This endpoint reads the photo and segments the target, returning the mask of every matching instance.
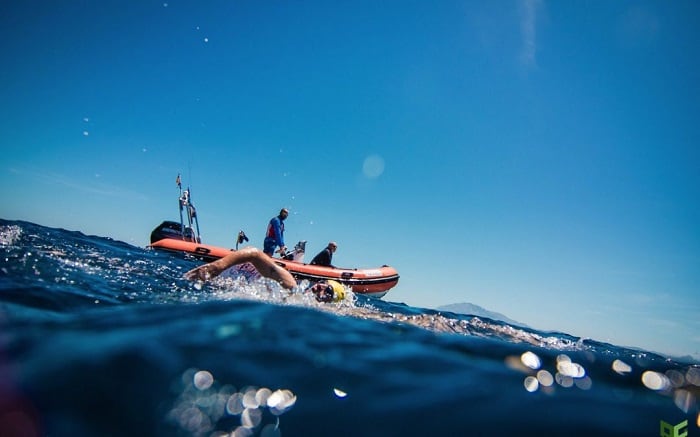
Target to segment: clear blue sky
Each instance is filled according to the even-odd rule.
[[[305,238],[311,257],[331,239],[339,242],[336,265],[367,267],[388,263],[400,270],[401,282],[385,298],[425,309],[467,300],[539,328],[674,354],[700,354],[700,1],[308,1],[8,1],[0,6],[0,129],[3,154],[0,181],[5,190],[0,216],[111,237],[145,247],[151,229],[163,220],[178,218],[176,174],[192,189],[206,243],[231,247],[240,228],[260,247],[267,221],[284,206],[290,208],[286,237],[288,244]]]

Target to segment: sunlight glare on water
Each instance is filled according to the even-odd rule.
[[[696,396],[691,392],[684,389],[680,389],[676,390],[673,396],[674,404],[681,410],[685,413],[687,413],[696,406]]]
[[[585,376],[585,369],[580,364],[572,362],[570,358],[566,355],[561,354],[557,358],[557,368],[558,372],[565,376],[573,378],[581,378]]]
[[[551,386],[554,382],[554,378],[550,372],[546,370],[540,370],[537,374],[537,379],[540,385],[547,387]]]
[[[666,377],[668,378],[672,386],[676,388],[684,386],[686,382],[685,374],[675,369],[671,369],[665,372]]]
[[[526,390],[532,392],[542,389],[548,394],[554,393],[554,383],[563,388],[570,388],[575,386],[582,390],[590,390],[594,381],[588,376],[587,377],[585,368],[581,365],[572,361],[570,357],[562,353],[556,357],[556,373],[553,373],[543,368],[543,363],[539,356],[531,351],[527,351],[519,357],[512,356],[506,357],[505,364],[508,368],[528,374],[523,383]]]
[[[268,388],[263,387],[258,390],[255,395],[255,398],[258,405],[266,405],[269,398],[272,393],[272,391]]]
[[[526,366],[531,369],[539,369],[541,366],[541,361],[539,357],[532,352],[528,351],[521,355],[521,362]]]
[[[652,390],[659,391],[664,390],[670,386],[670,382],[666,376],[660,373],[653,371],[647,370],[642,375],[642,381],[644,385],[648,388]]]
[[[243,405],[243,395],[240,393],[234,393],[228,398],[226,406],[226,411],[231,415],[240,415],[245,408]]]
[[[525,389],[529,392],[533,392],[537,391],[539,387],[539,384],[538,379],[532,376],[527,376],[524,381],[524,385]]]
[[[270,409],[271,413],[275,415],[280,415],[284,413],[290,409],[295,405],[297,399],[295,395],[289,390],[278,390],[271,394],[267,401],[267,405]]]
[[[257,388],[251,387],[245,390],[242,401],[243,406],[247,409],[253,409],[257,408],[261,405],[256,398]]]
[[[262,418],[262,411],[257,408],[246,408],[243,412],[241,416],[241,423],[243,427],[248,428],[255,428],[260,425]]]
[[[207,371],[198,371],[194,376],[193,382],[195,386],[199,390],[205,390],[211,387],[214,381],[213,377],[211,373]]]
[[[339,398],[343,398],[347,397],[347,393],[344,391],[340,389],[336,388],[333,389],[335,395]]]
[[[612,365],[612,369],[617,373],[622,375],[625,374],[629,373],[632,371],[632,367],[626,363],[618,359],[617,359],[613,361]]]
[[[246,387],[239,391],[230,385],[225,385],[219,389],[211,372],[204,370],[186,370],[181,377],[184,387],[167,416],[173,422],[186,432],[194,435],[207,434],[213,432],[221,419],[230,416],[240,416],[240,425],[222,435],[254,435],[253,431],[262,425],[265,407],[274,416],[279,416],[285,413],[295,405],[297,398],[291,391],[285,389],[273,391],[267,387],[258,388],[251,386]],[[259,434],[273,436],[280,435],[279,424],[279,417],[274,424],[267,424],[263,427],[264,433]]]
[[[687,370],[686,375],[685,377],[688,382],[689,383],[696,386],[700,386],[700,367],[692,367]]]

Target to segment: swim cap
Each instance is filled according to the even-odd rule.
[[[326,281],[331,287],[333,289],[334,293],[333,301],[339,301],[344,299],[345,297],[345,291],[343,287],[339,282],[333,280],[329,280],[327,281]]]

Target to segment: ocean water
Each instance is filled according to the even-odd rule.
[[[321,304],[303,294],[289,292],[266,280],[250,284],[226,278],[202,285],[184,280],[182,274],[199,263],[97,236],[0,219],[0,435],[21,436],[173,435],[302,436],[360,435],[364,436],[479,435],[572,435],[699,436],[700,366],[643,351],[628,349],[558,333],[542,332],[472,316],[443,313],[390,302],[400,298],[400,285],[381,300],[355,296],[339,304]]]

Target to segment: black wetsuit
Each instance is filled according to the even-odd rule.
[[[327,247],[317,254],[312,260],[310,264],[315,265],[328,266],[332,267],[331,263],[332,259],[332,254],[331,249]]]

